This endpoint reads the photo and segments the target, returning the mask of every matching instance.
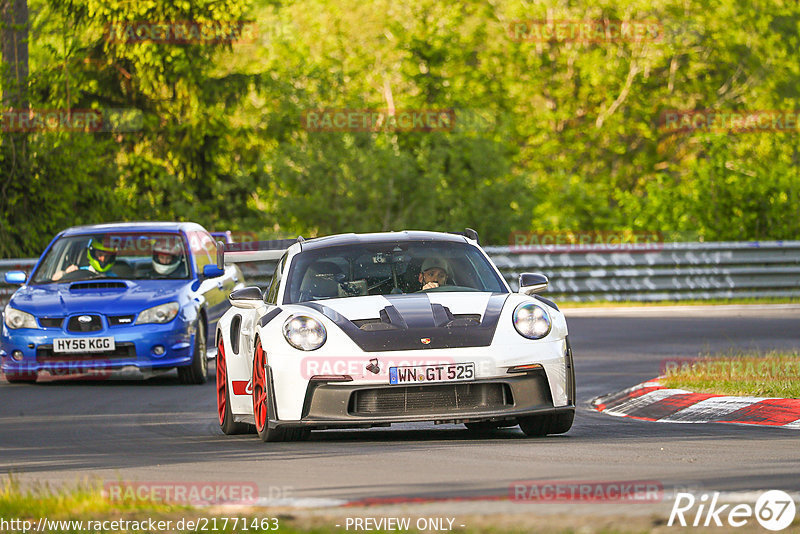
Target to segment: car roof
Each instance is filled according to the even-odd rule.
[[[468,242],[467,238],[461,235],[427,231],[403,231],[399,232],[386,232],[361,234],[351,233],[334,235],[311,239],[299,243],[303,251],[342,245],[363,244],[386,242],[404,242],[427,241],[462,243]]]
[[[80,235],[94,233],[117,232],[127,232],[131,231],[140,232],[169,232],[205,230],[201,225],[191,222],[150,222],[140,221],[138,222],[121,222],[79,226],[71,227],[62,232],[62,236]]]

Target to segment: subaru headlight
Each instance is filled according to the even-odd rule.
[[[38,328],[38,325],[34,316],[28,313],[15,309],[10,306],[6,306],[4,313],[4,321],[7,326],[12,329],[27,328]]]
[[[178,302],[168,302],[170,303],[163,304],[146,309],[144,311],[140,312],[135,324],[141,324],[156,323],[160,324],[168,322],[175,318],[178,313],[180,308]]]
[[[293,316],[286,320],[283,326],[283,333],[286,340],[289,344],[298,349],[306,351],[311,351],[319,348],[325,343],[327,335],[326,330],[323,324],[312,317],[306,316]]]
[[[520,335],[529,339],[542,339],[550,333],[552,326],[552,321],[547,311],[542,307],[533,303],[522,303],[514,310],[513,317],[513,323],[515,328]]]

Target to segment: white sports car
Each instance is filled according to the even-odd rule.
[[[546,276],[521,273],[519,293],[513,293],[494,264],[479,245],[477,233],[469,229],[461,235],[418,231],[336,235],[317,239],[218,245],[218,264],[280,258],[268,290],[250,287],[231,292],[231,307],[216,328],[218,418],[224,434],[246,433],[254,427],[262,441],[302,440],[314,429],[385,426],[408,422],[463,423],[476,433],[519,424],[524,433],[532,437],[568,432],[576,409],[574,371],[565,318],[554,303],[535,294],[547,288]]]

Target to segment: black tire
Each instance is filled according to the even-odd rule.
[[[37,379],[38,374],[35,372],[17,372],[15,373],[6,373],[5,376],[6,380],[10,383],[35,383]]]
[[[202,316],[198,321],[196,331],[192,362],[189,366],[178,367],[178,375],[181,382],[185,384],[203,384],[207,382],[208,376],[208,360],[206,352],[206,337],[204,320],[203,322]]]
[[[218,409],[220,427],[223,433],[227,435],[234,435],[248,433],[255,428],[249,424],[234,421],[230,405],[230,394],[227,377],[227,359],[224,350],[223,341],[220,336],[217,346],[216,370],[215,374],[216,378]]]
[[[569,431],[574,421],[575,412],[572,410],[568,412],[562,412],[554,415],[548,434],[562,434]]]
[[[551,434],[560,434],[565,433],[571,428],[574,418],[574,410],[553,414],[549,414],[525,417],[519,418],[520,427],[525,434],[530,437],[539,437]]]
[[[304,441],[308,439],[310,435],[310,429],[306,428],[298,427],[300,428],[289,428],[284,430],[284,441]]]

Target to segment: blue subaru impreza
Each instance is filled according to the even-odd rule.
[[[208,358],[206,345],[209,333],[213,334],[218,320],[229,307],[227,293],[244,285],[239,267],[218,268],[216,262],[216,246],[212,237],[202,226],[192,223],[115,223],[69,228],[55,237],[36,264],[29,279],[20,270],[6,273],[5,282],[23,285],[14,293],[4,311],[0,349],[1,368],[9,382],[34,382],[41,370],[55,375],[99,371],[106,372],[134,368],[146,375],[176,368],[183,383],[201,384],[207,380]]]

